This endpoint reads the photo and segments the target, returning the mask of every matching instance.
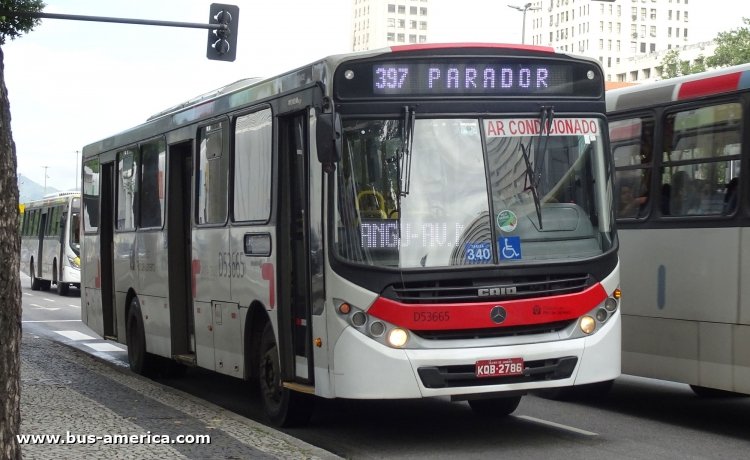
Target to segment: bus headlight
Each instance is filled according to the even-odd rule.
[[[407,343],[408,339],[408,333],[406,330],[399,328],[393,328],[388,334],[387,341],[390,346],[396,348],[401,348]]]
[[[591,334],[595,330],[596,326],[596,320],[592,317],[587,315],[582,317],[579,324],[581,331],[587,334]]]
[[[407,330],[387,322],[369,314],[365,311],[349,303],[342,300],[334,299],[334,305],[340,317],[356,330],[368,337],[384,345],[394,348],[404,348],[409,341],[410,336]]]
[[[74,257],[67,256],[70,266],[77,268],[80,268],[80,259],[78,256]]]

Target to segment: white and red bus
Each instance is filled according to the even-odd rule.
[[[23,209],[19,232],[21,237],[21,271],[30,277],[30,286],[32,290],[49,290],[53,284],[60,295],[67,295],[71,286],[78,288],[81,280],[80,263],[80,192],[71,191],[67,192],[57,192],[40,199],[21,205]]]
[[[714,395],[729,392],[750,394],[750,287],[742,280],[750,259],[745,249],[750,248],[748,201],[749,184],[743,169],[750,160],[746,129],[750,106],[750,64],[746,64],[607,92],[611,146],[616,167],[618,231],[621,243],[622,283],[628,295],[623,310],[623,373],[686,383],[699,395]]]
[[[560,54],[544,47],[466,44],[405,46],[329,57],[270,79],[241,81],[157,114],[143,124],[83,148],[84,190],[83,321],[103,336],[127,344],[132,369],[146,374],[166,360],[205,368],[242,379],[258,379],[265,410],[274,423],[285,425],[306,422],[315,397],[374,399],[445,397],[468,401],[474,410],[501,416],[513,412],[526,391],[613,381],[620,373],[619,268],[613,210],[613,170],[609,157],[602,71],[596,61]]]

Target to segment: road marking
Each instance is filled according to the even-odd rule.
[[[67,319],[65,320],[25,320],[21,322],[24,323],[47,323],[66,322],[81,322],[81,320],[75,320]]]
[[[55,302],[55,299],[45,298],[42,299],[49,302]]]
[[[70,304],[67,306],[71,307],[76,308],[81,308],[81,306],[79,305]]]
[[[50,311],[55,311],[60,309],[61,308],[55,307],[47,307],[36,304],[30,304],[31,307],[33,307]]]
[[[79,341],[82,340],[95,340],[98,338],[91,336],[87,335],[80,332],[71,330],[72,331],[53,331],[71,340]]]
[[[119,352],[124,352],[127,351],[113,344],[109,343],[95,342],[97,343],[85,343],[84,345],[97,351],[102,352],[110,352],[114,351]]]
[[[596,433],[565,425],[553,422],[524,415],[520,415],[516,418],[519,418],[536,423],[545,425],[561,429],[588,436],[598,436],[598,434]]]

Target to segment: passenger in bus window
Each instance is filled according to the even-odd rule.
[[[620,190],[618,212],[618,217],[623,218],[639,216],[641,210],[646,203],[647,199],[646,195],[636,196],[631,186],[627,184],[622,184]]]
[[[738,194],[737,195],[738,177],[733,178],[727,183],[724,197],[724,201],[723,205],[722,214],[727,215],[732,214],[736,208],[737,204],[737,200]]]

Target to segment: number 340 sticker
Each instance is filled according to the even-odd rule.
[[[478,242],[474,243],[465,243],[465,259],[467,263],[476,263],[478,264],[491,262],[492,258],[492,252],[490,242]]]

